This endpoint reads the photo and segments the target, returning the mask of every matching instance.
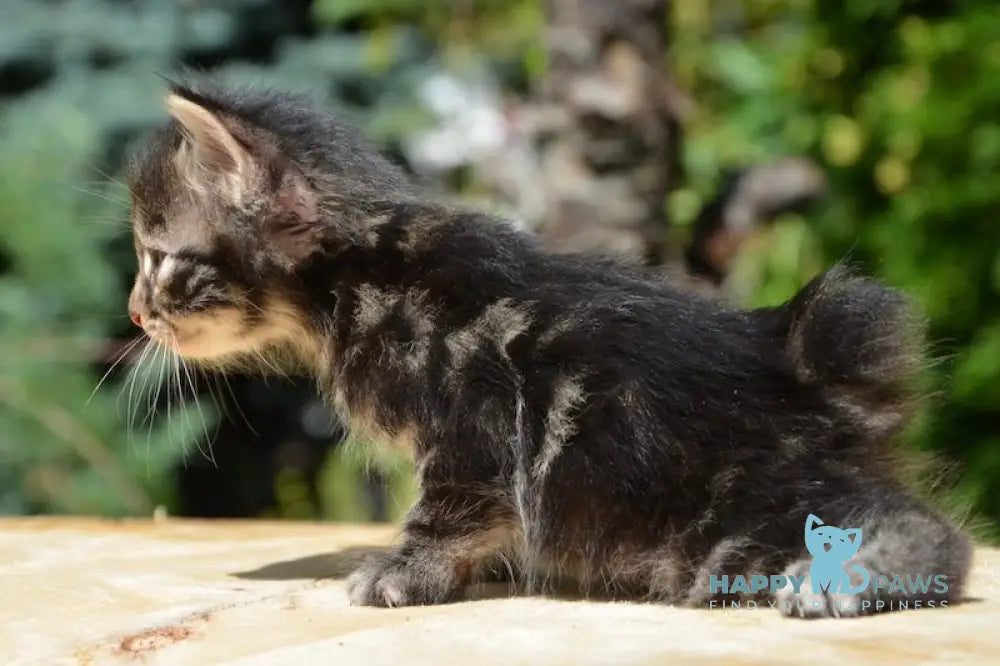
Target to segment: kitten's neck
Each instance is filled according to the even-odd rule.
[[[419,269],[426,271],[428,256],[456,225],[472,218],[486,218],[483,214],[431,201],[412,199],[397,199],[346,204],[336,207],[331,203],[324,208],[331,212],[325,222],[327,230],[321,241],[322,249],[303,270],[301,281],[333,287],[371,283],[388,287],[419,279]]]
[[[465,237],[475,228],[476,235],[482,232],[480,226],[493,224],[484,214],[429,201],[397,200],[352,204],[349,217],[333,217],[327,224],[330,233],[323,239],[322,248],[297,273],[290,299],[295,303],[300,327],[287,338],[297,365],[313,374],[321,385],[329,383],[349,344],[359,306],[359,292],[378,293],[388,301],[406,294],[421,294],[435,301],[452,300],[467,292],[460,277],[481,258],[449,249],[456,238]],[[474,253],[491,254],[494,250],[481,244],[474,244]],[[496,220],[499,235],[514,233],[508,226]],[[349,237],[343,232],[345,223],[353,227]]]
[[[319,251],[297,270],[284,296],[291,305],[284,320],[286,344],[276,351],[286,364],[314,375],[321,375],[334,364],[338,350],[338,324],[352,319],[350,295],[364,284],[377,284],[380,288],[398,289],[413,281],[418,272],[415,265],[416,257],[431,243],[436,231],[456,215],[456,211],[433,203],[417,201],[377,201],[349,204],[331,199],[324,204],[326,233],[321,238]]]

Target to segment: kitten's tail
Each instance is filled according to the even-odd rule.
[[[787,352],[800,381],[824,386],[832,400],[874,436],[881,437],[895,431],[907,416],[914,396],[913,385],[922,357],[922,325],[912,312],[902,294],[875,281],[853,275],[844,266],[838,266],[812,281],[781,309]]]

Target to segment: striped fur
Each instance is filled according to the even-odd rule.
[[[399,547],[362,567],[349,582],[354,603],[390,606],[447,602],[501,563],[538,590],[555,575],[576,580],[583,588],[675,603],[706,604],[708,574],[778,574],[803,562],[802,523],[813,512],[834,524],[866,526],[860,560],[877,573],[941,573],[951,575],[951,596],[960,595],[970,553],[965,536],[899,486],[883,454],[908,411],[907,380],[917,360],[917,332],[899,293],[837,269],[818,279],[786,306],[742,311],[678,290],[652,274],[598,257],[550,254],[531,237],[483,214],[446,207],[423,197],[360,137],[298,98],[270,91],[175,87],[174,120],[137,150],[129,173],[135,202],[133,222],[140,268],[131,302],[147,325],[174,332],[182,353],[219,365],[253,355],[292,357],[350,424],[382,439],[407,442],[417,459],[422,494],[407,518]]]

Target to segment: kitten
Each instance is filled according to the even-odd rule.
[[[702,607],[715,597],[708,584],[711,575],[808,574],[810,560],[802,542],[802,520],[810,513],[865,529],[865,544],[848,560],[875,574],[946,574],[951,599],[959,598],[971,552],[966,537],[896,483],[885,447],[907,417],[907,381],[918,359],[917,331],[900,294],[838,268],[818,278],[782,307],[743,311],[677,290],[653,275],[597,257],[545,252],[533,237],[480,213],[451,208],[421,197],[404,176],[355,133],[297,97],[271,91],[227,90],[204,84],[174,87],[166,102],[172,121],[153,135],[129,161],[133,231],[140,266],[129,304],[132,319],[157,341],[207,365],[223,368],[251,357],[289,364],[315,375],[320,391],[350,425],[373,439],[411,446],[422,490],[395,549],[364,564],[349,580],[349,597],[355,604],[393,606],[449,602],[501,562],[511,562],[529,589],[543,589],[556,573],[576,580],[583,590]],[[810,600],[809,608],[783,612],[808,616],[844,614],[827,595],[811,595],[807,585],[790,597]]]

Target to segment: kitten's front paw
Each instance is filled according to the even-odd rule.
[[[812,590],[811,580],[807,577],[803,583],[799,593],[795,593],[789,588],[779,590],[776,595],[776,599],[780,612],[787,617],[807,619],[814,619],[830,617],[854,617],[872,612],[862,608],[863,599],[861,595],[853,594],[835,594],[817,593]]]
[[[391,607],[438,604],[452,600],[458,593],[450,583],[450,577],[395,554],[371,557],[347,579],[347,593],[352,605]]]
[[[775,600],[779,610],[783,616],[804,619],[817,619],[831,617],[854,617],[872,613],[869,603],[866,608],[864,594],[847,594],[815,592],[812,585],[812,580],[808,572],[810,563],[804,562],[792,566],[785,572],[785,576],[805,576],[797,594],[790,584],[776,591]]]

